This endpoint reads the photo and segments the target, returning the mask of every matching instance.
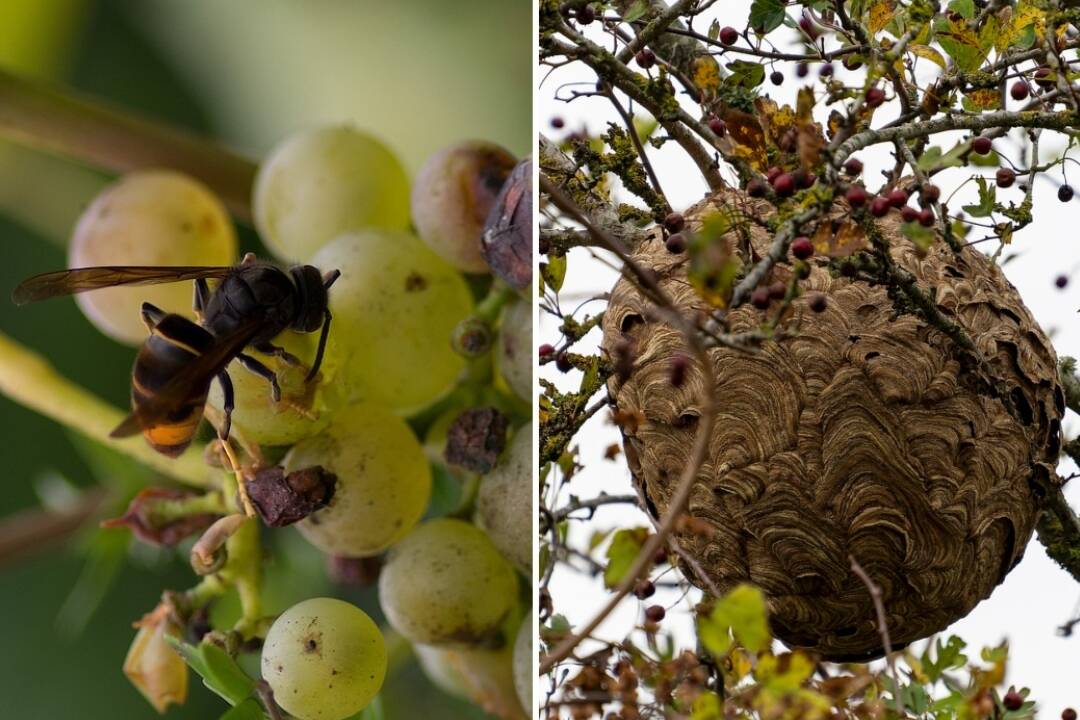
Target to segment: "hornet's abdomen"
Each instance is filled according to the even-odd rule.
[[[164,317],[155,327],[137,355],[132,376],[131,405],[135,413],[166,386],[186,365],[210,347],[214,339],[209,332],[182,316],[170,314]],[[209,382],[199,387],[193,386],[187,389],[186,401],[177,404],[176,409],[155,425],[142,428],[147,442],[156,450],[170,457],[176,457],[189,446],[201,419],[209,388]]]

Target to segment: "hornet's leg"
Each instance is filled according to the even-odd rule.
[[[241,261],[241,265],[249,265],[257,261],[257,256],[253,253],[249,252],[244,255]]]
[[[143,323],[146,325],[148,332],[152,332],[155,326],[164,318],[167,313],[156,306],[148,302],[144,302],[141,307],[140,315]]]
[[[194,289],[193,308],[200,323],[202,322],[204,309],[210,298],[210,292],[208,284],[205,278],[199,278],[195,280]]]
[[[276,374],[259,361],[252,357],[245,354],[239,354],[236,358],[246,369],[264,378],[270,383],[271,387],[272,398],[276,402],[280,401],[281,397],[281,393]]]
[[[254,349],[264,354],[276,357],[280,359],[287,364],[293,366],[298,366],[303,364],[301,360],[297,357],[283,348],[267,342],[252,346]]]
[[[309,383],[317,374],[321,366],[330,328],[332,317],[331,313],[328,308],[325,312],[324,321],[322,327],[317,351],[314,362],[304,381]]]
[[[222,389],[223,395],[223,418],[221,426],[218,433],[219,437],[223,442],[227,440],[229,436],[231,427],[231,415],[234,409],[234,391],[232,381],[226,370],[217,374],[217,379]]]

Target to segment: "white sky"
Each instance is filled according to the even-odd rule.
[[[961,635],[969,644],[969,658],[977,659],[978,648],[1008,639],[1010,646],[1009,682],[1029,687],[1042,715],[1055,718],[1065,706],[1080,707],[1080,633],[1071,638],[1058,637],[1055,629],[1076,613],[1080,587],[1048,558],[1034,537],[1022,561],[988,599],[944,632]],[[1080,293],[1080,234],[1075,230],[1080,219],[1080,199],[1064,205],[1056,199],[1060,170],[1052,182],[1045,179],[1036,184],[1034,195],[1036,221],[1018,236],[1004,254],[1019,253],[1004,269],[1039,322],[1052,337],[1059,355],[1080,356],[1080,320],[1077,316]],[[596,77],[580,63],[549,74],[541,67],[537,114],[540,131],[555,139],[584,127],[591,133],[601,132],[618,117],[603,98],[583,98],[567,104],[556,99],[568,97],[576,81],[591,86]],[[600,412],[576,438],[584,470],[573,480],[573,492],[582,497],[633,492],[622,455],[614,462],[603,459],[606,446],[621,442],[618,431]],[[672,208],[680,211],[698,200],[706,192],[698,171],[673,143],[663,150],[647,149]],[[576,627],[588,620],[607,597],[601,580],[561,568],[550,585],[557,609]],[[562,297],[564,312],[586,298],[610,290],[618,273],[583,250],[572,251]],[[650,526],[646,516],[631,507],[618,506],[599,509],[591,523],[572,523],[570,542],[580,545],[593,531],[615,527]],[[627,598],[599,629],[596,635],[618,640],[640,619],[644,605],[658,603],[670,606],[681,601],[675,591],[662,591],[645,603]],[[749,0],[727,0],[694,24],[703,33],[714,16],[724,25],[745,27]],[[767,81],[759,90],[781,103],[794,104],[794,95],[800,85],[817,77],[814,69],[805,81],[797,80],[792,63],[777,66],[785,75],[785,83],[777,89]],[[693,647],[693,624],[689,612],[670,612],[664,624],[686,646]],[[891,157],[883,151],[860,153],[869,190]],[[550,364],[541,368],[540,375],[564,390],[577,390],[580,373],[561,374]],[[962,167],[937,176],[945,197],[972,171]],[[558,341],[557,321],[541,312],[537,343]],[[1065,146],[1062,138],[1044,135],[1041,148],[1044,159]],[[997,140],[994,147],[1019,164],[1018,143]],[[595,330],[576,346],[579,352],[596,352],[601,334]],[[795,50],[794,32],[780,29],[779,50]],[[895,102],[877,111],[875,126],[896,116]],[[1065,493],[1074,507],[1080,506],[1080,480]],[[1057,290],[1052,280],[1063,272],[1073,280],[1065,290]],[[1065,421],[1066,437],[1073,437],[1080,427],[1072,415]],[[1016,189],[998,192],[1001,199],[1019,201],[1022,192]],[[1065,171],[1080,185],[1080,166],[1069,162]],[[974,201],[974,186],[970,182],[956,197]],[[554,131],[548,121],[556,115],[566,120],[566,128]],[[1064,476],[1076,469],[1070,460],[1058,467]],[[937,67],[921,60],[919,69],[931,74]],[[696,591],[680,605],[687,609],[698,596]],[[584,312],[598,312],[604,305],[595,301]],[[952,143],[940,138],[934,142],[947,150]],[[595,24],[589,35],[603,41]],[[836,63],[837,76],[843,78],[847,73]],[[949,205],[956,210],[962,203],[955,198]],[[693,115],[699,111],[690,104],[684,105]]]

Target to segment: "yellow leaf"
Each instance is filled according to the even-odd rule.
[[[691,67],[692,71],[692,80],[695,86],[705,94],[714,95],[720,87],[721,81],[718,62],[712,57],[707,55],[701,55],[694,59]]]
[[[964,95],[966,99],[979,110],[992,110],[1000,107],[1000,94],[996,89],[988,88],[984,88],[971,91],[971,92]]]
[[[909,45],[908,49],[917,56],[933,62],[943,69],[946,69],[946,62],[943,56],[935,49],[925,45]]]
[[[869,13],[868,24],[871,33],[875,35],[879,33],[892,21],[894,14],[892,4],[886,0],[879,0],[871,6]]]

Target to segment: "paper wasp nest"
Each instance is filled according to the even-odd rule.
[[[803,297],[792,304],[797,333],[749,352],[720,348],[710,350],[716,387],[704,388],[701,369],[691,367],[681,388],[670,385],[671,358],[686,351],[680,334],[649,311],[650,305],[627,278],[616,283],[603,322],[605,352],[628,339],[634,349],[635,367],[625,382],[611,378],[609,396],[623,416],[638,419],[623,425],[626,454],[644,508],[662,517],[690,453],[702,396],[713,391],[718,410],[707,459],[693,488],[688,511],[711,531],[676,538],[720,592],[746,580],[762,588],[768,597],[773,633],[788,645],[811,649],[832,660],[862,660],[884,652],[868,589],[850,569],[852,556],[881,588],[894,648],[944,629],[984,599],[1020,559],[1034,529],[1038,503],[1034,479],[1048,476],[1057,456],[1064,399],[1057,377],[1055,351],[1009,282],[982,254],[969,248],[956,255],[939,240],[923,258],[900,232],[897,211],[879,221],[896,263],[913,274],[922,290],[933,294],[942,313],[965,330],[986,362],[983,373],[971,365],[949,337],[910,312],[899,312],[884,287],[831,272],[823,255],[815,255],[805,289],[826,294],[827,308],[813,313]],[[661,286],[687,316],[707,309],[687,280],[687,254],[669,253],[658,230],[633,252],[636,262],[657,272]],[[726,190],[685,213],[691,231],[721,205],[769,216],[772,206]],[[766,253],[772,235],[757,224],[745,223],[748,234],[727,233],[730,251],[745,253],[748,240],[756,259]],[[757,330],[766,314],[747,304],[730,313],[730,332]],[[765,283],[789,280],[793,267],[789,261],[776,266]],[[684,564],[689,579],[704,589],[710,585]],[[991,395],[989,384],[1004,390],[1008,404]],[[832,216],[839,222],[846,211],[838,206]]]

